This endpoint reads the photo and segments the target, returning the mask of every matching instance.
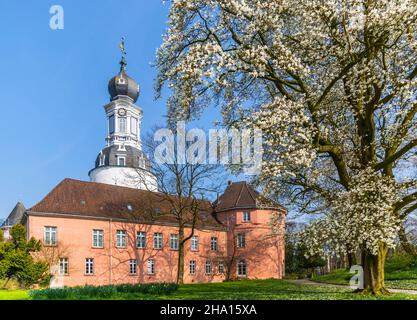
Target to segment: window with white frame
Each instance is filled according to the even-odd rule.
[[[131,133],[133,134],[137,134],[138,128],[138,122],[137,118],[133,117],[131,117]]]
[[[237,244],[238,248],[244,248],[246,245],[246,239],[245,234],[241,233],[237,235]]]
[[[222,274],[225,272],[224,266],[224,262],[222,261],[221,260],[218,264],[218,271],[221,275]]]
[[[117,157],[118,165],[119,166],[126,166],[126,158],[124,157],[119,156]]]
[[[101,151],[99,158],[99,166],[104,166],[105,164],[105,153],[104,155]]]
[[[94,258],[86,258],[85,261],[85,274],[88,275],[93,275],[94,273]]]
[[[154,249],[162,249],[162,242],[163,238],[162,233],[154,233]]]
[[[195,260],[191,260],[189,266],[189,273],[191,274],[195,274],[196,272],[196,262]]]
[[[206,260],[205,265],[205,273],[207,274],[211,274],[212,272],[212,262],[210,260]]]
[[[68,275],[69,273],[69,265],[68,258],[59,258],[59,275]]]
[[[218,248],[217,239],[218,241],[217,237],[211,237],[211,250],[213,251],[217,251]]]
[[[127,129],[126,131],[126,118],[124,117],[119,117],[119,132],[122,133],[126,133]]]
[[[246,261],[244,260],[240,260],[238,263],[237,268],[237,272],[238,276],[246,276],[247,274],[247,268]]]
[[[249,222],[251,219],[251,212],[249,211],[244,211],[243,214],[243,222]]]
[[[148,259],[147,264],[147,273],[152,275],[155,274],[155,260],[153,259]]]
[[[179,243],[178,234],[171,234],[170,237],[170,245],[172,250],[178,250]]]
[[[115,119],[114,115],[111,115],[109,118],[109,132],[110,134],[114,133],[115,129]]]
[[[191,239],[191,251],[198,251],[198,236],[193,236]]]
[[[129,264],[129,274],[132,275],[136,275],[137,273],[137,260],[135,259],[130,259]]]
[[[120,248],[125,248],[126,246],[126,230],[117,230],[116,233],[116,246]]]
[[[57,241],[57,228],[53,226],[45,226],[44,229],[44,244],[49,246],[53,246],[56,245]]]
[[[104,246],[104,234],[103,230],[99,230],[95,229],[92,234],[92,247],[97,248],[103,248]]]
[[[137,232],[136,243],[137,248],[141,248],[142,249],[146,247],[146,232]]]

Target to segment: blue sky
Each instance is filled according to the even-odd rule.
[[[26,207],[31,207],[63,179],[67,177],[88,181],[87,173],[93,167],[96,156],[105,143],[106,125],[103,107],[109,100],[107,89],[107,81],[118,72],[120,55],[118,45],[120,38],[125,35],[128,62],[127,71],[142,86],[138,103],[144,111],[143,130],[147,131],[155,126],[164,124],[165,99],[155,101],[153,88],[156,71],[151,65],[154,60],[155,52],[161,43],[166,24],[169,7],[158,0],[92,0],[88,1],[62,0],[49,1],[41,0],[0,0],[1,57],[0,62],[1,121],[0,132],[0,218],[5,218],[18,201],[22,201]],[[57,4],[64,8],[64,30],[50,30],[50,7]],[[199,124],[208,129],[217,115],[211,113]]]

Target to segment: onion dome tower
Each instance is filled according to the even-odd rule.
[[[90,181],[95,182],[116,185],[153,191],[157,191],[157,182],[155,177],[150,171],[149,160],[143,152],[142,148],[140,135],[141,123],[143,112],[141,108],[135,104],[139,96],[140,91],[138,83],[126,73],[126,53],[124,45],[124,37],[119,46],[123,55],[120,62],[120,70],[118,74],[111,78],[108,84],[108,89],[110,96],[110,103],[104,106],[108,124],[107,129],[106,146],[101,150],[96,159],[94,168],[89,172]]]

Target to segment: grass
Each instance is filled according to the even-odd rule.
[[[29,299],[28,291],[26,290],[0,290],[0,300],[25,300]]]
[[[45,289],[37,290],[31,290],[29,293],[30,298],[37,300],[46,300],[85,299],[114,299],[119,297],[122,298],[128,295],[140,294],[156,296],[164,294],[168,295],[174,292],[178,289],[178,285],[174,283],[150,283],[146,284],[135,284],[137,285],[129,284],[114,285],[96,286],[82,286],[70,288]]]
[[[178,290],[170,294],[163,294],[159,295],[139,292],[128,292],[115,294],[109,297],[97,297],[94,299],[112,299],[116,300],[121,299],[128,300],[180,300],[184,299],[199,300],[211,300],[215,299],[226,300],[242,299],[251,300],[365,300],[388,299],[394,300],[407,299],[417,299],[417,295],[393,294],[386,296],[376,297],[359,295],[351,292],[350,288],[338,288],[296,284],[283,280],[245,280],[237,282],[218,283],[208,284],[188,284],[180,285]],[[17,290],[0,291],[0,299],[29,299],[28,291]],[[92,299],[92,297],[84,297],[84,299]],[[73,299],[82,297],[70,297]]]
[[[402,254],[398,254],[386,261],[385,274],[385,283],[388,288],[397,289],[410,289],[417,290],[417,258]],[[344,269],[338,269],[328,274],[315,277],[314,281],[323,283],[340,284],[348,284],[353,274],[350,274],[348,270]]]

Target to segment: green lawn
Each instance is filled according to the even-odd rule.
[[[399,252],[396,253],[386,261],[385,270],[385,283],[388,288],[397,289],[410,289],[417,290],[417,257],[412,256],[404,253]],[[349,279],[353,276],[345,269],[340,269],[338,270],[334,270],[332,273],[315,277],[314,281],[325,283],[340,284],[349,284]]]
[[[26,290],[0,290],[0,300],[26,300],[29,298],[28,295],[28,291]]]
[[[411,269],[409,270],[386,270],[385,277],[385,283],[388,288],[403,289],[412,289],[417,290],[417,269]],[[329,274],[318,276],[313,279],[315,281],[324,283],[341,284],[348,284],[350,279],[353,274],[350,274],[348,270],[344,269],[338,269]]]
[[[345,300],[368,299],[377,299],[374,297],[364,296],[352,293],[350,289],[315,286],[290,283],[284,280],[249,280],[245,281],[210,284],[191,284],[181,285],[178,291],[170,295],[163,295],[159,296],[139,293],[133,294],[121,294],[113,297],[113,299],[135,299],[139,300],[150,299],[196,299],[200,300],[219,299],[229,300],[232,299],[240,299],[293,300]],[[28,299],[28,295],[27,291],[17,290],[5,290],[0,292],[0,299]],[[380,299],[417,299],[417,295],[393,294],[388,296],[378,297]]]

